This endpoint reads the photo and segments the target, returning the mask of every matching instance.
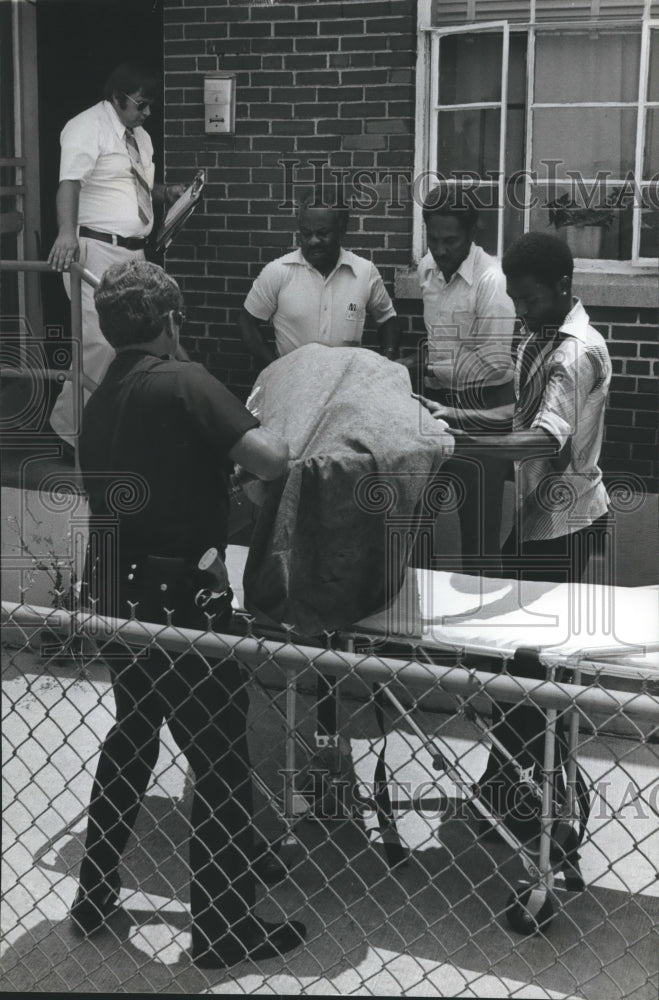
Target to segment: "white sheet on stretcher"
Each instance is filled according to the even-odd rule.
[[[368,634],[385,635],[393,639],[412,639],[427,646],[451,644],[490,647],[513,650],[521,646],[539,647],[560,655],[576,654],[584,649],[618,650],[614,656],[607,656],[608,662],[628,666],[636,676],[639,667],[659,676],[659,656],[656,652],[646,655],[646,647],[659,642],[659,586],[648,586],[633,588],[583,584],[562,584],[482,578],[447,572],[409,569],[401,592],[389,608],[358,623],[354,630]],[[242,607],[242,593],[239,586],[247,549],[229,545],[228,556],[229,574],[236,594],[234,605]]]

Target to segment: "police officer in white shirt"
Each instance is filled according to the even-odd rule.
[[[302,203],[298,217],[299,249],[267,264],[255,281],[245,301],[240,320],[241,336],[260,367],[269,365],[277,356],[266,342],[260,329],[260,323],[273,322],[278,355],[282,356],[307,343],[322,343],[333,346],[357,345],[361,344],[366,312],[370,314],[376,324],[383,354],[391,360],[398,359],[399,327],[396,313],[379,272],[372,262],[341,247],[350,216],[345,208],[327,207],[319,191]]]
[[[143,259],[147,239],[153,226],[153,200],[172,204],[184,191],[184,185],[154,184],[153,146],[149,135],[143,127],[160,92],[160,78],[139,65],[122,63],[113,70],[105,84],[105,99],[70,120],[61,133],[60,183],[57,194],[58,234],[48,258],[53,269],[66,272],[76,260],[99,278],[110,265],[132,258]],[[101,333],[93,300],[93,288],[82,282],[82,368],[90,391],[101,381],[115,353]],[[66,444],[65,454],[69,453],[79,428],[74,427],[71,382],[66,382],[51,414],[51,426]],[[69,277],[64,275],[65,287],[70,295]]]

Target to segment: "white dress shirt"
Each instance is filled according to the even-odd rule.
[[[65,125],[60,138],[61,143],[60,180],[77,180],[81,184],[79,201],[78,224],[100,231],[127,237],[146,237],[153,226],[152,220],[146,224],[140,220],[134,178],[126,142],[126,130],[111,103],[102,101],[73,118]],[[133,131],[147,182],[153,188],[155,173],[152,141],[144,128],[136,127]]]
[[[505,279],[498,260],[484,252],[481,247],[473,243],[468,255],[447,283],[430,252],[421,259],[417,269],[423,297],[425,324],[428,336],[428,364],[433,374],[426,379],[426,384],[437,389],[458,390],[477,385],[497,386],[511,381],[513,377],[511,347],[515,318],[514,306],[507,294]]]
[[[368,260],[342,248],[335,268],[326,278],[304,258],[300,249],[268,263],[253,283],[244,304],[245,309],[259,321],[272,320],[278,352],[282,357],[304,344],[313,342],[336,346],[361,342],[367,310],[378,325],[397,315],[377,268]]]

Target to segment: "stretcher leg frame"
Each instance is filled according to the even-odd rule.
[[[495,827],[508,845],[514,850],[520,852],[523,859],[527,856],[522,844],[478,798],[473,798],[471,779],[463,773],[458,765],[454,763],[441,751],[430,749],[432,744],[412,715],[410,710],[406,709],[398,699],[388,688],[384,688],[384,694],[398,712],[408,723],[412,729],[430,751],[434,759],[441,762],[441,766],[461,791],[467,794],[481,817]],[[524,862],[530,875],[537,875],[537,870],[533,861],[529,858],[528,865]],[[449,753],[453,753],[449,743],[443,737],[435,735],[432,740],[439,741],[448,749]]]
[[[579,711],[575,705],[569,711],[568,744],[568,758],[566,764],[566,790],[568,815],[570,819],[578,819],[578,805],[576,798],[577,752],[579,737]],[[573,680],[575,684],[581,684],[581,671],[578,667],[573,670]]]

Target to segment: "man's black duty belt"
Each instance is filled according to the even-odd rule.
[[[147,239],[143,237],[124,237],[117,235],[93,230],[85,226],[81,226],[79,230],[79,235],[83,237],[92,239],[131,250],[137,250],[144,249],[147,244]]]

